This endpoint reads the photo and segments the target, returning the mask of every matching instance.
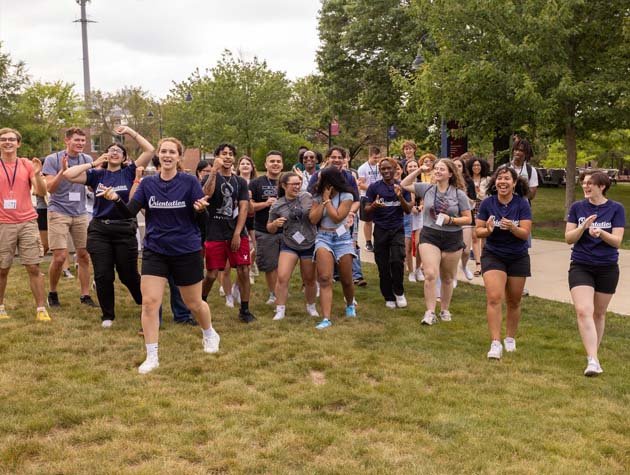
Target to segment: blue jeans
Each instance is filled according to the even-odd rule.
[[[352,264],[352,268],[353,280],[356,280],[363,279],[360,256],[360,248],[361,247],[357,246],[356,251],[356,255],[353,259]]]
[[[191,313],[184,303],[179,290],[174,281],[173,277],[169,274],[168,278],[168,282],[170,290],[170,302],[171,308],[175,322],[182,322],[193,318]],[[162,306],[160,306],[159,314],[160,326],[162,323]]]

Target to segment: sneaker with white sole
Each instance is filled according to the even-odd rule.
[[[471,281],[473,278],[474,277],[473,274],[466,266],[462,265],[462,270],[467,280]]]
[[[225,298],[225,305],[230,308],[234,308],[234,299],[232,295],[226,295]]]
[[[445,322],[450,322],[452,319],[452,315],[449,310],[441,310],[440,313],[440,319]]]
[[[499,360],[502,356],[503,348],[500,341],[496,340],[491,341],[491,346],[489,351],[487,354],[487,358],[490,359],[495,359]]]
[[[603,370],[600,365],[598,359],[591,357],[587,357],[587,366],[584,371],[584,375],[588,377],[598,376],[598,375],[603,373]]]
[[[221,297],[225,297],[226,295],[222,285],[219,285],[219,294]]]
[[[316,305],[315,303],[311,304],[307,304],[306,307],[307,314],[312,317],[319,317],[319,314],[317,310]]]
[[[425,280],[425,277],[421,268],[417,268],[415,271],[415,277],[417,282],[421,282]]]
[[[458,284],[458,281],[455,277],[452,284],[453,288],[456,288]]]
[[[268,300],[266,302],[267,305],[271,305],[275,304],[276,300],[276,297],[274,293],[270,293],[269,296]]]
[[[150,372],[159,367],[159,361],[157,356],[147,356],[146,360],[139,366],[138,370],[139,374],[146,374]]]
[[[407,307],[408,304],[404,294],[399,296],[397,295],[395,295],[395,302],[397,307],[399,308],[403,308]]]
[[[417,282],[416,277],[415,271],[413,271],[409,273],[408,277],[408,281],[413,283]]]
[[[219,350],[220,337],[218,333],[211,327],[212,334],[208,337],[203,337],[203,348],[205,353],[217,353]]]
[[[516,343],[514,338],[510,337],[506,337],[503,341],[503,342],[506,352],[515,352],[516,350]]]
[[[238,286],[238,284],[234,283],[236,284],[233,284],[231,291],[232,296],[235,302],[239,304],[241,303],[241,299],[240,290]]]
[[[427,310],[424,315],[423,320],[422,318],[421,324],[428,325],[432,325],[436,323],[437,323],[437,318],[435,312]]]
[[[71,272],[69,268],[62,270],[62,272],[63,276],[68,279],[72,279],[76,278],[74,276]]]
[[[278,321],[284,319],[285,317],[285,311],[283,310],[276,310],[275,314],[273,318],[274,321]]]
[[[41,307],[43,308],[38,308],[36,314],[36,320],[39,321],[47,322],[51,321],[51,318],[48,313],[46,307]]]
[[[394,301],[386,301],[385,304],[386,307],[390,309],[395,309],[396,307],[396,302]]]
[[[7,313],[5,308],[4,305],[0,305],[0,320],[6,319],[10,319],[10,317]]]
[[[353,318],[357,316],[356,311],[355,304],[346,306],[345,315],[345,316],[349,318]]]
[[[113,321],[108,319],[109,320],[103,320],[101,326],[104,328],[108,328],[112,327],[113,323]]]
[[[316,329],[321,330],[325,329],[331,326],[332,326],[332,322],[328,319],[323,319],[316,327]]]

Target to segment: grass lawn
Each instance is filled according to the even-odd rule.
[[[386,311],[379,293],[374,266],[365,265],[369,286],[356,292],[359,303],[358,319],[335,318],[333,326],[321,333],[313,328],[317,320],[306,317],[297,280],[293,280],[286,320],[272,323],[272,308],[264,304],[263,277],[255,285],[252,308],[259,321],[249,326],[238,323],[235,310],[227,309],[215,288],[210,298],[215,326],[222,338],[219,355],[203,354],[199,329],[174,325],[167,309],[160,344],[160,368],[147,376],[137,375],[137,366],[145,359],[142,339],[137,336],[139,311],[120,287],[118,317],[112,329],[102,330],[98,313],[78,305],[77,282],[64,280],[59,291],[63,309],[53,313],[53,323],[36,323],[23,268],[12,269],[6,301],[12,319],[0,323],[0,474],[582,474],[627,474],[630,466],[630,382],[628,375],[630,321],[610,313],[600,357],[605,374],[592,380],[581,375],[586,363],[571,306],[531,297],[525,299],[517,352],[496,363],[487,361],[488,340],[483,289],[462,283],[454,290],[453,321],[428,328],[419,325],[423,302],[421,284],[407,284],[408,310]],[[335,313],[340,316],[343,308],[337,303]],[[336,302],[342,301],[337,287]]]
[[[560,241],[564,241],[565,218],[566,218],[564,209],[565,187],[554,188],[548,187],[539,187],[533,205],[533,216],[534,220],[532,230],[533,238]],[[624,206],[626,213],[626,229],[622,243],[622,248],[630,249],[630,184],[626,183],[619,183],[611,187],[607,194],[607,197],[619,202]],[[581,188],[576,188],[576,198],[583,199],[583,194]]]

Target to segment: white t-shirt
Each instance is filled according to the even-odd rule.
[[[357,172],[359,177],[364,179],[367,186],[368,186],[377,181],[382,179],[378,165],[379,164],[371,165],[368,160],[359,167]],[[360,196],[366,196],[367,187],[366,190],[360,190]]]
[[[527,179],[529,188],[539,187],[538,174],[534,167],[530,165],[532,171],[531,176],[529,176],[527,162],[524,162],[521,167],[516,166],[513,161],[510,163],[510,167],[516,171],[518,175],[523,177]]]

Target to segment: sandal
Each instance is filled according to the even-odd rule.
[[[481,264],[480,262],[476,262],[476,269],[473,275],[476,277],[478,277],[482,275],[481,268]]]

